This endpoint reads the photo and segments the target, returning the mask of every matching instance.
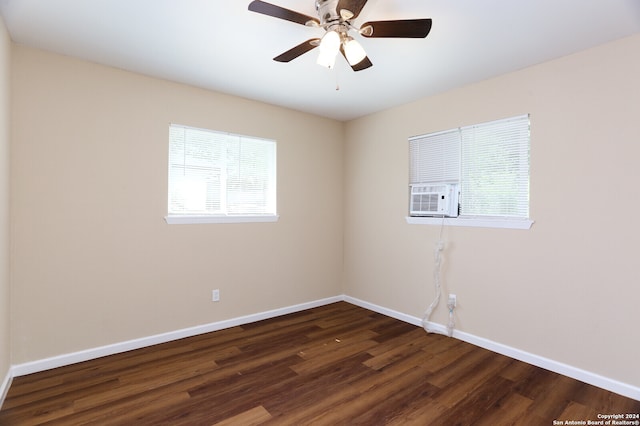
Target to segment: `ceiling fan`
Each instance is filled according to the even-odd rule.
[[[429,34],[432,24],[432,19],[419,19],[374,21],[366,22],[359,27],[352,23],[356,19],[366,4],[368,0],[314,0],[319,19],[272,4],[259,0],[254,0],[249,5],[248,10],[255,12],[311,27],[323,28],[326,33],[320,38],[312,38],[273,58],[277,62],[288,62],[318,47],[320,52],[317,60],[318,64],[333,69],[338,51],[342,54],[354,71],[360,71],[368,68],[373,65],[367,56],[363,48],[348,32],[355,32],[366,38],[384,37],[389,38],[424,38]]]

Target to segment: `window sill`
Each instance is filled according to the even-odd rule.
[[[186,215],[184,216],[166,216],[165,221],[169,224],[199,224],[222,223],[254,223],[277,222],[280,216],[276,215],[247,215],[229,216],[225,215],[213,216],[190,216]]]
[[[529,219],[517,219],[495,218],[490,217],[486,218],[472,217],[443,218],[439,217],[406,217],[407,224],[439,225],[469,227],[498,228],[509,229],[530,229],[534,221]]]

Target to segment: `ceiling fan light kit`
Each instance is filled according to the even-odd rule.
[[[320,52],[317,61],[318,65],[324,66],[328,68],[333,68],[334,66],[337,54],[339,52],[341,43],[340,36],[337,32],[333,31],[328,31],[322,38],[319,47]]]
[[[345,55],[348,62],[351,66],[356,65],[363,61],[367,57],[366,53],[360,43],[351,37],[347,35],[345,42],[343,43],[344,47]]]
[[[325,32],[321,39],[316,38],[308,40],[275,57],[274,60],[280,62],[288,62],[319,46],[318,65],[333,69],[338,52],[342,54],[354,71],[360,71],[373,66],[361,44],[348,34],[351,30],[360,35],[367,38],[383,37],[388,38],[424,38],[429,34],[432,24],[432,19],[419,19],[376,21],[366,22],[359,29],[352,21],[356,19],[366,4],[368,0],[315,0],[315,7],[318,13],[318,18],[313,17],[259,0],[254,0],[249,5],[248,10],[270,16],[311,27],[321,27]]]

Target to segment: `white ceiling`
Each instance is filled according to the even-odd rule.
[[[433,18],[433,28],[427,39],[406,39],[358,38],[375,66],[354,73],[341,57],[333,71],[315,64],[317,51],[310,52],[289,63],[274,62],[272,58],[308,39],[321,36],[324,31],[248,11],[249,0],[0,0],[0,11],[15,42],[111,66],[342,120],[347,120],[582,50],[600,44],[640,32],[640,0],[369,0],[355,24],[373,20]],[[274,4],[315,17],[314,0],[269,0]]]

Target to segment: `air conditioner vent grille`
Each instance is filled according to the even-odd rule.
[[[439,198],[437,193],[426,193],[422,194],[413,194],[413,208],[419,211],[437,211],[438,207],[438,200]]]
[[[411,191],[410,198],[410,216],[437,216],[458,217],[458,184],[415,184],[410,187]]]

